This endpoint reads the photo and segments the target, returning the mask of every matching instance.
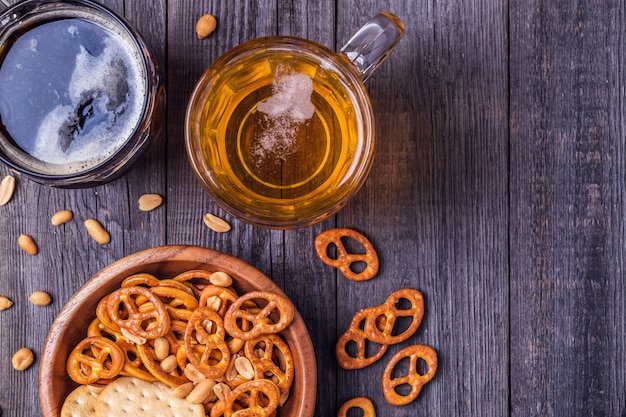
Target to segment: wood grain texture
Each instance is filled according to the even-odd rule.
[[[625,290],[623,276],[624,209],[623,54],[624,3],[594,1],[581,3],[533,1],[522,7],[511,3],[511,377],[512,416],[542,415],[624,415],[626,396],[624,370],[624,302]]]
[[[0,208],[0,292],[16,304],[0,314],[0,405],[1,416],[41,416],[36,393],[39,357],[47,330],[65,302],[91,276],[111,262],[142,249],[165,244],[196,244],[236,256],[266,274],[294,301],[311,335],[318,365],[315,417],[333,416],[345,400],[362,394],[373,400],[378,416],[626,416],[626,296],[623,276],[626,241],[624,83],[626,5],[623,1],[469,0],[465,1],[335,0],[101,0],[126,18],[143,34],[164,74],[167,88],[167,113],[163,135],[131,172],[109,184],[85,190],[50,189],[19,177],[13,201]],[[392,55],[366,82],[376,117],[377,153],[372,172],[361,192],[338,215],[317,225],[293,232],[254,228],[225,214],[206,194],[191,171],[183,142],[186,104],[197,79],[216,58],[235,45],[260,36],[287,35],[307,38],[338,50],[364,22],[382,9],[397,14],[406,24],[406,35]],[[414,287],[424,293],[426,312],[419,330],[405,343],[391,347],[382,360],[365,369],[347,372],[336,365],[334,344],[357,310],[383,302],[390,293],[401,287]],[[379,379],[390,356],[408,343],[429,345],[439,353],[439,371],[414,403],[403,407],[388,406],[383,397]],[[378,250],[381,266],[378,277],[366,282],[351,282],[317,259],[313,244],[316,234],[334,227],[352,227],[366,235]],[[82,222],[89,217],[99,220],[111,233],[111,244],[100,246],[87,235]],[[8,358],[23,345],[34,349],[37,362],[25,372],[14,371]],[[195,21],[205,12],[217,16],[217,30],[203,41],[196,38]],[[201,222],[207,211],[226,219],[233,226],[229,233],[216,234]],[[165,204],[151,212],[139,212],[136,199],[147,192],[162,194]],[[32,258],[16,246],[19,233],[31,234],[40,247],[40,254]],[[26,300],[34,290],[49,291],[54,301],[49,307],[35,307]],[[74,211],[74,219],[63,226],[51,227],[49,217],[60,208]],[[2,165],[0,177],[10,173]]]
[[[341,329],[345,329],[349,318],[357,309],[381,303],[393,290],[405,287],[416,288],[424,293],[426,314],[418,332],[404,344],[393,346],[381,360],[362,372],[342,371],[339,386],[350,387],[340,394],[342,401],[359,394],[365,394],[374,400],[378,414],[388,416],[431,415],[506,415],[508,411],[508,366],[507,191],[507,89],[506,10],[500,2],[476,1],[451,3],[429,2],[419,4],[379,3],[369,8],[353,2],[344,2],[338,12],[338,38],[347,39],[351,31],[380,8],[396,13],[405,23],[408,32],[395,51],[367,82],[377,119],[379,140],[375,166],[362,192],[338,216],[340,225],[359,229],[370,238],[379,251],[381,269],[378,278],[358,284],[339,279],[338,299],[347,300],[338,311]],[[424,344],[432,347],[440,354],[438,373],[413,403],[403,407],[390,407],[380,396],[380,376],[390,357],[406,344]]]

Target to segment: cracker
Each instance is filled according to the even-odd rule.
[[[164,417],[205,417],[204,407],[200,404],[190,404],[184,399],[175,398],[172,394],[173,388],[159,382],[148,382],[131,377],[121,377],[112,382],[100,393],[96,405],[96,417],[118,417],[122,416],[143,417],[151,417],[155,416]]]
[[[60,417],[92,417],[96,415],[95,410],[98,393],[91,389],[86,385],[80,385],[67,396],[62,407]]]

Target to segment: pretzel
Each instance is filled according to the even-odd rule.
[[[422,294],[418,290],[407,288],[394,291],[382,305],[367,309],[367,316],[364,329],[368,339],[379,344],[397,344],[407,339],[414,334],[421,323],[424,311],[424,302]],[[392,335],[398,317],[411,317],[411,324],[400,334]],[[410,307],[406,309],[397,309],[396,304],[403,299],[410,301]]]
[[[295,372],[294,360],[287,343],[277,335],[272,334],[268,335],[263,335],[255,339],[247,341],[244,346],[244,353],[253,366],[255,374],[255,378],[260,379],[267,377],[272,378],[280,390],[281,394],[289,391],[293,381]],[[264,352],[260,358],[257,353],[259,348]]]
[[[351,322],[349,327],[339,338],[336,345],[335,350],[337,360],[340,366],[345,369],[361,369],[368,366],[381,358],[387,350],[388,344],[381,344],[377,351],[368,358],[369,348],[368,339],[366,334],[361,328],[361,323],[367,319],[369,312],[367,308],[356,313]],[[353,352],[349,352],[349,343],[354,343],[356,348],[355,356],[350,354]]]
[[[374,278],[378,272],[379,266],[379,262],[377,254],[372,244],[366,237],[354,230],[346,228],[335,228],[323,232],[316,237],[315,242],[315,246],[318,256],[325,264],[338,269],[346,278],[355,281],[364,281]],[[360,243],[365,249],[365,253],[349,253],[342,241],[344,237],[353,239]],[[352,264],[362,262],[366,264],[365,270],[357,273],[351,269]],[[338,258],[331,258],[328,254],[328,248],[331,243],[336,246],[338,254]]]
[[[149,290],[145,288],[136,286],[132,286],[119,289],[110,294],[107,303],[107,308],[109,316],[114,323],[121,328],[125,328],[137,336],[142,338],[151,339],[164,335],[168,332],[170,323],[170,317],[163,302],[154,294]],[[154,308],[147,311],[139,311],[139,305],[136,300],[141,297],[148,299]],[[123,305],[124,309],[120,309]]]
[[[115,343],[121,348],[124,355],[124,364],[122,370],[120,371],[120,375],[125,376],[131,376],[145,381],[152,382],[157,381],[157,379],[146,367],[139,353],[139,349],[136,345],[123,340],[120,340]]]
[[[263,334],[267,334],[280,332],[290,324],[294,316],[294,307],[288,299],[273,292],[261,291],[252,291],[241,296],[230,306],[225,315],[224,320],[224,325],[229,334],[237,338],[244,340],[251,340]],[[244,309],[244,305],[251,300],[260,300],[267,302],[259,311],[249,311]],[[251,324],[250,330],[244,330],[246,321]],[[275,319],[271,315],[276,312],[279,318]]]
[[[108,312],[108,300],[111,295],[105,295],[99,302],[96,308],[96,316],[104,326],[117,332],[119,332],[120,328],[111,318]]]
[[[194,310],[198,307],[198,302],[194,295],[189,293],[185,290],[166,285],[162,286],[154,287],[149,290],[154,294],[157,295],[165,305],[167,311],[171,318],[175,318],[183,320],[188,320],[191,313]]]
[[[224,417],[270,417],[274,412],[278,406],[280,394],[278,387],[272,382],[266,379],[257,379],[242,384],[236,387],[225,400]],[[234,411],[236,403],[244,404],[244,408]]]
[[[382,378],[383,394],[388,403],[396,406],[407,405],[417,398],[423,386],[433,378],[436,372],[438,363],[436,351],[430,347],[422,345],[413,345],[404,348],[394,355],[386,366]],[[405,358],[409,358],[410,362],[407,375],[392,379],[392,374],[397,364]],[[424,374],[420,374],[417,369],[419,359],[424,360],[428,366],[428,370]],[[396,391],[396,387],[409,384],[411,391],[406,395],[401,394]]]
[[[212,273],[205,270],[195,269],[181,273],[173,278],[173,280],[181,282],[189,283],[193,284],[193,287],[201,291],[205,286],[210,284],[209,279]]]
[[[82,350],[69,358],[65,366],[78,380],[104,386],[120,376],[128,376],[147,381],[158,381],[174,387],[206,377],[227,383],[232,390],[250,382],[250,374],[258,384],[240,389],[228,408],[229,417],[276,417],[277,410],[288,398],[295,373],[294,361],[288,345],[276,332],[283,330],[293,319],[296,310],[285,297],[271,292],[257,291],[240,298],[231,286],[221,286],[210,282],[211,271],[193,270],[181,274],[174,278],[160,280],[153,275],[145,273],[134,274],[124,279],[119,289],[103,297],[96,308],[96,318],[90,323]],[[214,396],[205,400],[204,405],[207,414],[223,417],[226,409],[225,404]],[[244,355],[247,349],[252,372],[241,373],[233,363],[236,358]],[[234,327],[250,340],[248,349],[244,339],[226,331],[224,319],[228,312]],[[169,351],[155,354],[155,342],[158,337],[165,337]],[[232,362],[235,375],[227,373]],[[169,357],[167,367],[163,361]]]
[[[71,352],[66,365],[66,370],[71,379],[80,384],[91,384],[101,379],[108,379],[113,378],[119,374],[124,364],[124,354],[118,345],[114,342],[104,337],[87,337],[80,342]]]
[[[189,361],[204,375],[210,378],[216,379],[225,374],[230,362],[230,350],[228,345],[225,341],[225,333],[224,324],[222,319],[217,312],[207,307],[199,307],[193,313],[187,325],[184,341]],[[210,331],[206,330],[206,322],[212,323]]]
[[[158,278],[151,274],[147,273],[138,273],[130,276],[124,279],[121,284],[121,287],[140,286],[152,287],[159,286],[160,282]]]
[[[345,402],[340,408],[338,412],[337,417],[347,417],[349,409],[358,408],[363,411],[362,417],[376,417],[374,406],[371,400],[365,397],[355,397]]]

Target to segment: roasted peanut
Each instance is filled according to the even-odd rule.
[[[15,187],[15,180],[14,176],[6,175],[0,183],[0,206],[7,204],[11,199],[14,193]]]
[[[139,210],[144,211],[150,211],[155,209],[161,205],[164,199],[158,194],[144,194],[139,198],[138,203]]]
[[[51,218],[51,224],[54,226],[58,226],[72,220],[73,216],[73,215],[72,211],[68,210],[60,210],[53,214]]]
[[[235,367],[240,375],[245,379],[250,380],[254,378],[254,369],[251,364],[250,360],[245,357],[237,357],[234,362],[235,362]]]
[[[13,303],[10,299],[5,296],[0,296],[0,311],[6,310],[6,309],[10,308],[13,304]]]
[[[146,343],[147,343],[147,339],[143,337],[141,337],[137,335],[131,331],[125,328],[120,328],[121,333],[129,343],[138,345],[142,345]]]
[[[35,256],[38,252],[38,248],[35,242],[31,236],[25,234],[21,234],[18,238],[18,243],[19,247],[30,255]]]
[[[224,401],[225,401],[228,396],[230,395],[231,391],[230,387],[227,384],[223,383],[217,383],[213,388],[213,390],[219,400]]]
[[[202,39],[206,37],[214,31],[217,25],[216,19],[213,15],[209,14],[205,14],[197,20],[196,25],[196,32],[198,39]]]
[[[156,360],[157,359],[161,361],[165,359],[165,358],[169,356],[170,346],[169,341],[164,337],[159,337],[154,340],[154,348]]]
[[[232,227],[224,220],[216,216],[209,213],[206,213],[203,218],[205,225],[214,231],[219,233],[228,232]]]
[[[177,367],[177,360],[175,355],[170,355],[160,362],[160,366],[162,371],[169,374],[170,373],[174,371]]]
[[[106,229],[101,225],[101,223],[94,219],[87,219],[84,223],[85,228],[91,237],[99,244],[104,245],[110,243],[110,235]]]
[[[188,363],[184,369],[184,373],[185,377],[191,381],[197,384],[201,382],[206,379],[208,378],[193,366],[193,364],[189,363]]]
[[[15,369],[19,371],[23,371],[27,369],[27,368],[31,366],[34,360],[34,355],[32,351],[28,348],[24,347],[15,352],[12,358],[12,364]]]
[[[30,295],[29,300],[31,303],[37,306],[46,306],[50,304],[51,302],[51,298],[49,294],[43,291],[35,291]]]
[[[198,404],[203,403],[210,395],[214,393],[213,391],[216,384],[214,380],[207,378],[196,385],[192,390],[186,397],[186,401],[191,403]]]
[[[232,278],[226,273],[222,271],[217,271],[219,272],[214,272],[210,275],[209,279],[210,283],[217,286],[226,287],[232,285]]]
[[[182,398],[180,399],[187,397],[192,390],[193,390],[194,386],[193,382],[187,382],[177,387],[172,391],[172,395],[176,398]]]

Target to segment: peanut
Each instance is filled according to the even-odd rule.
[[[217,296],[212,296],[208,298],[206,302],[206,306],[214,311],[219,311],[219,310],[221,306],[221,299]]]
[[[5,310],[9,308],[13,305],[13,302],[8,298],[4,296],[0,296],[0,311],[1,311]]]
[[[7,204],[11,199],[14,193],[15,187],[15,180],[14,176],[6,175],[0,183],[0,206]]]
[[[49,294],[43,291],[35,291],[30,295],[29,300],[31,303],[37,306],[46,306],[50,304],[51,302],[51,298]]]
[[[139,198],[138,202],[139,210],[144,211],[150,211],[155,209],[161,205],[163,201],[162,197],[158,194],[144,194]]]
[[[203,218],[205,225],[214,231],[219,233],[228,232],[232,227],[224,220],[220,218],[209,213],[206,213]]]
[[[209,280],[211,284],[218,286],[224,287],[228,287],[232,285],[232,279],[227,273],[220,271],[216,272],[214,272],[209,276]]]
[[[217,383],[213,388],[214,393],[217,395],[218,399],[224,402],[229,395],[230,395],[231,391],[230,387],[227,384],[223,383]]]
[[[209,14],[205,14],[198,19],[196,25],[196,32],[198,39],[202,39],[207,37],[210,34],[216,29],[217,23],[216,19],[213,15]]]
[[[20,248],[29,254],[33,256],[37,255],[38,252],[38,248],[35,242],[31,236],[23,234],[21,234],[18,238],[18,244]]]
[[[170,345],[168,340],[164,337],[157,337],[154,341],[154,348],[156,360],[157,359],[161,361],[165,359],[169,355]]]
[[[203,403],[208,399],[209,395],[213,394],[214,387],[216,384],[214,380],[207,378],[196,385],[192,390],[186,397],[186,401],[190,403],[197,404]]]
[[[91,237],[98,243],[102,245],[109,244],[111,239],[110,235],[106,229],[101,225],[101,223],[94,219],[87,219],[84,223],[85,228]]]
[[[250,360],[245,357],[237,357],[234,362],[235,362],[235,367],[240,375],[245,379],[250,380],[254,378],[254,369],[251,364]]]
[[[197,384],[201,382],[206,379],[207,379],[207,377],[199,371],[191,363],[188,363],[185,368],[184,371],[184,375],[191,381]]]
[[[193,390],[194,386],[193,382],[188,382],[176,387],[173,392],[172,390],[172,395],[176,398],[182,398],[180,399],[187,397],[189,393]]]
[[[146,343],[147,343],[147,339],[139,336],[134,333],[131,331],[125,328],[120,328],[120,332],[129,343],[138,345],[142,345]]]
[[[15,352],[13,356],[11,361],[14,368],[19,371],[23,371],[27,369],[27,368],[31,366],[34,360],[34,355],[32,351],[28,348],[24,347]]]
[[[226,374],[225,372],[226,381],[233,381],[236,377],[238,373],[237,369],[235,367],[235,363],[237,358],[240,357],[238,354],[234,354],[231,358],[231,360],[227,369]]]
[[[160,367],[162,371],[168,374],[174,371],[177,367],[178,366],[176,356],[174,355],[170,355],[164,359],[160,364]]]
[[[51,224],[54,226],[58,226],[72,220],[73,216],[73,213],[69,210],[60,210],[53,214],[51,218]]]

